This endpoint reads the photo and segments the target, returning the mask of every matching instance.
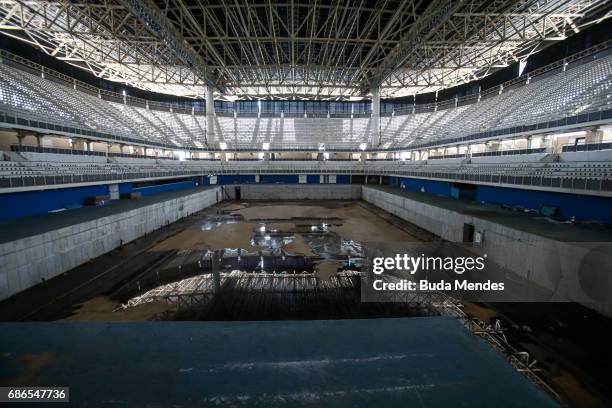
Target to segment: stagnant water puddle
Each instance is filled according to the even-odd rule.
[[[363,250],[362,243],[370,240],[388,242],[419,241],[415,236],[357,203],[339,202],[251,203],[231,203],[207,210],[195,218],[192,224],[150,247],[142,257],[143,263],[134,262],[134,269],[122,271],[122,280],[71,306],[65,313],[77,320],[81,314],[94,310],[106,314],[110,305],[116,304],[110,320],[134,315],[168,319],[211,319],[274,318],[275,313],[281,318],[329,318],[381,316],[395,316],[390,305],[361,304],[360,275]],[[212,306],[221,298],[234,305],[232,311],[219,312],[221,306]],[[402,310],[399,315],[413,315],[413,311]],[[101,298],[110,300],[106,303],[94,301]],[[133,309],[148,310],[141,314]]]
[[[224,212],[206,218],[193,229],[211,234],[225,231],[228,244],[247,241],[243,235],[238,241],[231,234],[249,234],[249,248],[232,247],[201,249],[170,250],[166,261],[118,288],[112,297],[121,301],[124,308],[132,308],[152,303],[165,302],[170,307],[164,318],[177,319],[177,313],[182,316],[216,318],[245,318],[245,313],[264,318],[272,312],[271,305],[281,302],[291,307],[278,306],[291,316],[322,315],[318,308],[328,309],[332,314],[342,310],[346,311],[368,309],[373,306],[360,306],[359,272],[361,268],[362,243],[344,238],[331,228],[343,226],[344,219],[337,217],[323,217],[260,218],[245,220],[242,215]],[[218,313],[215,299],[222,298],[241,305],[231,313]],[[209,245],[210,240],[202,239],[198,241]],[[232,231],[227,226],[235,226]]]

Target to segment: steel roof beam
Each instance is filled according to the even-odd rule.
[[[155,37],[161,40],[175,55],[180,60],[184,63],[208,86],[215,87],[221,94],[225,93],[225,88],[222,84],[218,83],[218,79],[214,73],[210,72],[200,55],[196,53],[186,40],[181,36],[173,25],[162,13],[155,3],[150,0],[119,0],[119,2],[143,23]]]

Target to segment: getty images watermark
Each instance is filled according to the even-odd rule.
[[[427,256],[423,254],[412,256],[408,254],[397,254],[393,257],[375,257],[372,261],[372,271],[374,275],[381,275],[386,272],[392,272],[402,274],[408,273],[412,278],[420,272],[442,271],[455,273],[457,275],[462,275],[467,272],[484,271],[487,255],[458,257]],[[503,291],[505,286],[504,282],[493,282],[489,279],[485,282],[472,282],[467,279],[441,280],[432,281],[428,279],[420,279],[416,280],[404,279],[389,281],[382,279],[375,279],[372,283],[372,288],[377,291],[407,290],[412,291],[443,291],[456,290],[485,291]]]
[[[494,241],[490,240],[487,244],[476,247],[471,243],[429,242],[370,242],[363,245],[361,284],[362,302],[390,302],[413,301],[414,295],[442,292],[463,301],[476,302],[577,302],[596,306],[612,304],[612,298],[608,295],[612,289],[612,243],[606,242]]]

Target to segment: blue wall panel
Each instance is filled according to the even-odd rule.
[[[595,220],[612,224],[612,198],[539,191],[489,186],[477,186],[476,197],[477,202],[506,204],[538,210],[543,204],[558,207],[560,217],[566,219],[574,216],[579,220]],[[0,220],[9,219],[44,213],[73,205],[82,205],[86,196],[103,195],[108,194],[108,185],[93,186],[4,194],[0,194]],[[451,196],[451,183],[439,181],[405,178],[389,177],[389,184],[393,186],[398,182],[408,190],[419,191],[423,188],[426,193],[447,196]],[[138,191],[145,195],[195,187],[195,180],[186,181],[138,188],[133,188],[132,183],[119,183],[119,193]],[[219,184],[255,183],[255,175],[222,175],[217,178]],[[299,175],[265,175],[261,177],[261,183],[298,183]],[[350,175],[337,175],[337,184],[349,184]],[[307,183],[319,184],[319,175],[307,175]],[[208,183],[207,176],[204,181]]]
[[[297,184],[299,181],[299,175],[260,175],[260,179],[262,183],[278,183]]]
[[[49,212],[50,211],[60,209],[68,205],[83,205],[86,196],[105,195],[109,194],[108,185],[92,186],[47,190],[0,194],[0,219],[10,219]]]
[[[186,181],[173,183],[150,186],[137,188],[133,188],[133,192],[140,192],[144,196],[146,196],[158,193],[177,190],[182,189],[191,188],[195,186],[195,182],[192,180]]]
[[[234,184],[251,183],[255,183],[255,175],[218,175],[217,178],[217,184]],[[210,184],[207,176],[206,178],[206,184]]]
[[[119,186],[119,193],[127,193],[132,192],[132,183],[120,183]]]
[[[350,184],[350,175],[337,175],[336,178],[336,183],[339,184]]]
[[[595,220],[612,224],[612,198],[539,191],[527,190],[501,187],[483,186],[478,186],[476,193],[476,202],[496,203],[521,206],[527,208],[539,210],[542,205],[549,205],[559,207],[559,216],[563,218],[568,219],[574,216],[579,220]]]
[[[400,178],[400,185],[407,190],[420,191],[437,195],[448,196],[450,195],[450,189],[451,183],[442,181],[427,180],[410,178]]]
[[[307,183],[310,184],[320,184],[320,175],[307,175]]]

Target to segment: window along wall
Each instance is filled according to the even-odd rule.
[[[312,101],[298,101],[294,100],[288,101],[276,101],[262,100],[260,101],[237,101],[233,102],[225,101],[215,101],[215,111],[227,113],[236,111],[239,114],[255,114],[259,113],[274,114],[288,113],[295,114],[331,114],[329,115],[371,114],[371,101],[357,102]]]

